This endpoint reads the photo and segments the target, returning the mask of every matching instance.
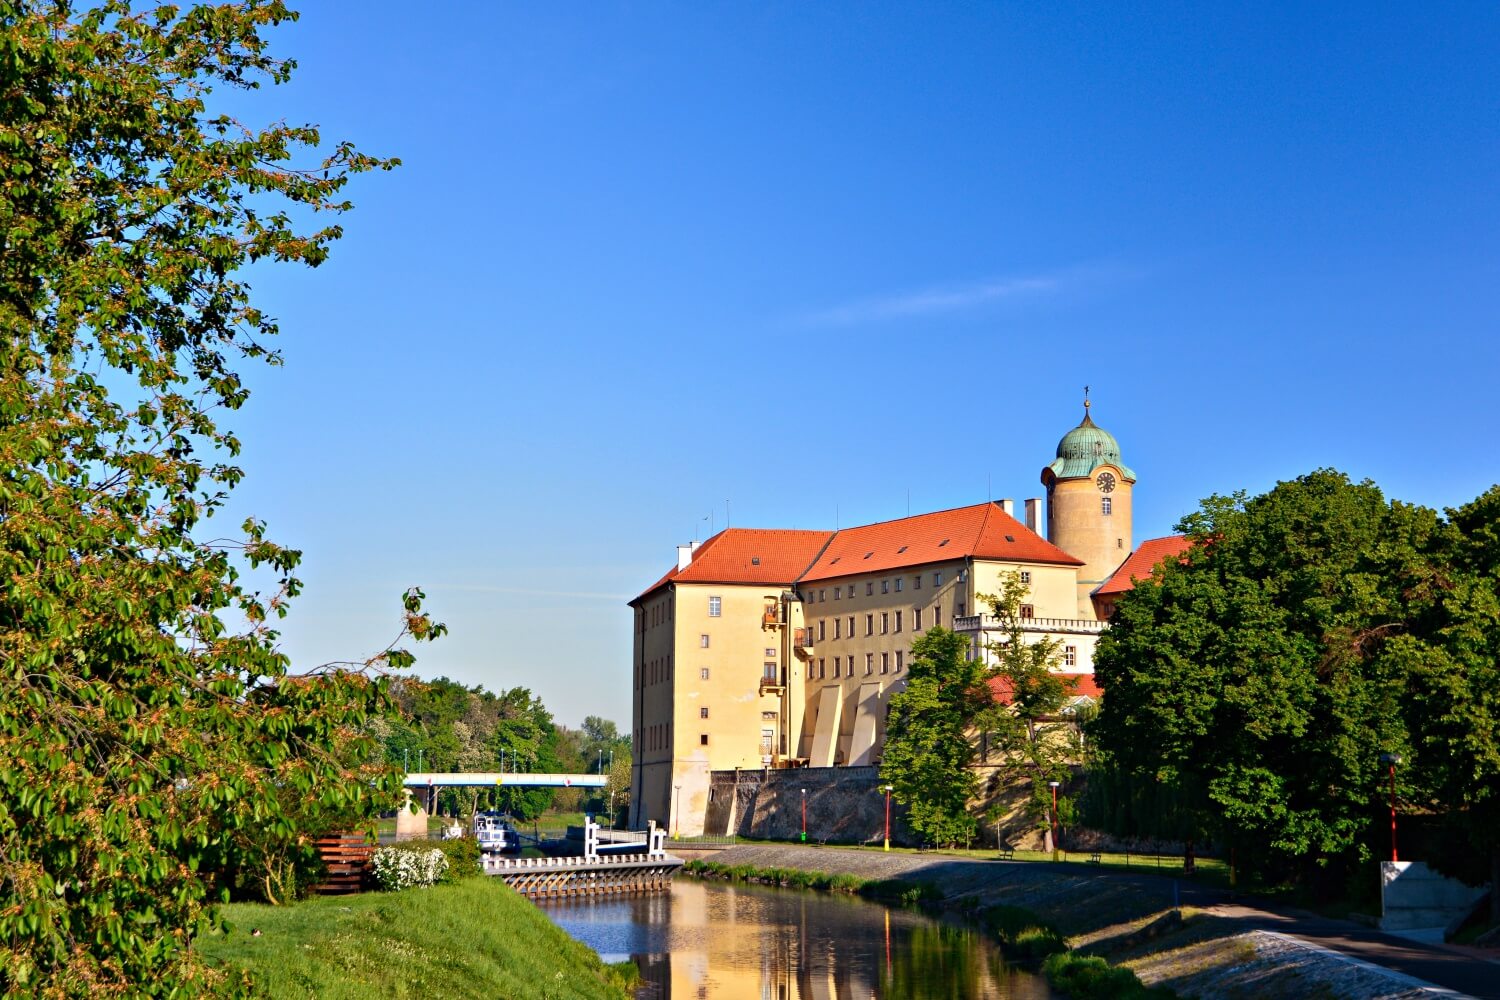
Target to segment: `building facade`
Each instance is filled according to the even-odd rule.
[[[985,596],[999,593],[1006,575],[1016,573],[1029,592],[1021,611],[1024,632],[1059,643],[1059,671],[1080,677],[1080,690],[1092,693],[1093,650],[1119,592],[1151,567],[1131,558],[1133,471],[1123,463],[1116,439],[1093,423],[1086,401],[1083,421],[1064,436],[1040,477],[1047,493],[1044,531],[1042,498],[1024,500],[1019,519],[1013,501],[1000,500],[829,532],[728,528],[699,545],[679,546],[677,565],[634,600],[632,827],[653,820],[681,836],[700,834],[708,805],[711,772],[751,768],[863,766],[878,763],[890,697],[904,688],[912,641],[934,626],[971,635],[975,658],[986,658],[1000,626],[986,613]],[[1159,539],[1141,548],[1165,553]]]

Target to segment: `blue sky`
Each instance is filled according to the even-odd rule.
[[[301,65],[293,82],[232,104],[250,122],[285,117],[404,161],[399,171],[356,179],[346,236],[324,268],[253,273],[263,306],[282,321],[285,368],[251,374],[255,397],[236,418],[248,476],[232,511],[268,519],[273,537],[305,551],[306,592],[285,624],[284,647],[300,665],[365,655],[389,640],[403,587],[420,584],[453,634],[421,652],[417,673],[500,687],[530,686],[567,725],[595,713],[629,724],[630,618],[625,602],[667,568],[676,545],[731,521],[742,526],[832,528],[942,507],[1040,494],[1038,473],[1080,414],[1083,384],[1138,475],[1136,539],[1163,534],[1204,495],[1269,486],[1324,465],[1377,481],[1391,496],[1441,507],[1466,502],[1499,479],[1492,411],[1500,294],[1500,10],[1493,4],[1350,5],[539,4],[344,4],[322,0],[273,37]]]

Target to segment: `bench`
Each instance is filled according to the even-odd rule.
[[[312,888],[320,894],[344,894],[361,892],[371,871],[375,845],[368,842],[363,834],[335,833],[320,838],[315,842],[324,870],[324,880]]]
[[[1014,861],[1014,848],[1010,847],[1001,847],[998,852],[999,860],[1006,861]]]
[[[1090,855],[1087,863],[1092,864],[1102,864],[1102,855],[1098,851]]]

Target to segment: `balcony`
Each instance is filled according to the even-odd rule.
[[[1108,628],[1107,622],[1085,619],[1041,618],[1021,619],[1020,624],[1023,631],[1030,632],[1077,634],[1100,634]],[[957,632],[979,632],[998,631],[1004,628],[1003,623],[992,614],[954,616],[952,629]]]

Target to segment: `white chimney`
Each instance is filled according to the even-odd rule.
[[[1014,500],[1009,498],[998,500],[1001,509],[1008,515],[1014,517]]]
[[[686,569],[690,564],[694,553],[701,543],[695,540],[689,545],[681,545],[677,546],[677,569],[680,571]]]
[[[1042,508],[1042,498],[1031,498],[1024,501],[1025,515],[1025,524],[1030,530],[1038,535],[1042,534],[1042,524],[1041,520]]]

